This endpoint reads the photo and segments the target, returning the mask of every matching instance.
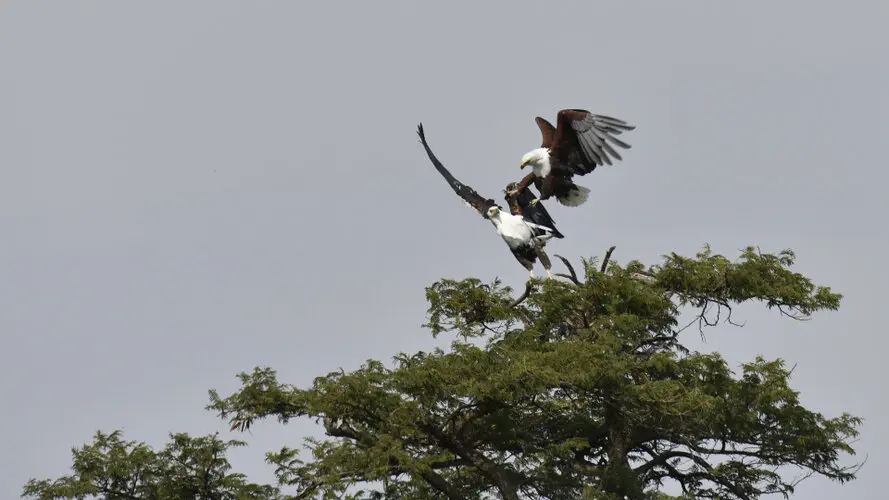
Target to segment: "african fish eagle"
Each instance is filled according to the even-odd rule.
[[[490,220],[517,260],[521,264],[529,271],[530,277],[534,277],[533,266],[538,257],[546,270],[547,276],[552,279],[551,263],[544,250],[547,241],[553,237],[560,238],[564,237],[556,228],[546,209],[541,204],[531,203],[532,199],[521,194],[507,195],[505,199],[509,202],[510,212],[506,212],[492,199],[485,199],[473,189],[457,180],[434,155],[426,141],[423,127],[420,123],[417,132],[430,160],[458,196],[484,218]]]
[[[533,182],[539,193],[539,200],[546,200],[554,194],[561,204],[573,207],[579,206],[587,200],[590,190],[573,182],[573,175],[586,175],[602,164],[613,165],[609,154],[618,160],[622,160],[621,156],[607,141],[627,150],[630,146],[614,136],[636,128],[622,120],[607,116],[593,114],[588,111],[579,109],[564,109],[558,112],[556,128],[542,116],[534,118],[542,134],[542,145],[530,151],[523,156],[520,169],[531,165],[532,171],[521,180],[513,191],[513,194],[521,193]]]

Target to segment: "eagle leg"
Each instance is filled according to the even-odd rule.
[[[539,258],[541,263],[544,267],[546,271],[548,279],[552,279],[553,277],[551,270],[551,262],[548,257],[545,251],[540,247],[536,252]]]
[[[513,190],[507,192],[507,195],[511,197],[516,196],[526,190],[530,184],[534,181],[536,175],[532,172],[530,172],[517,184]]]
[[[533,258],[533,256],[527,256],[520,253],[513,249],[512,251],[518,262],[529,271],[531,279],[535,277],[534,275],[533,268],[534,264],[532,260],[529,259],[529,257]],[[533,249],[534,253],[537,253],[536,249]]]

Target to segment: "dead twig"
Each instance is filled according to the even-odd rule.
[[[573,267],[567,259],[560,255],[554,253],[554,256],[560,259],[566,266],[570,272],[570,276],[560,273],[556,274],[556,276],[565,277],[563,278],[569,279],[576,285],[580,286],[581,282],[578,280],[577,275]]]
[[[527,299],[531,292],[533,288],[533,284],[531,281],[527,281],[525,291],[514,301],[507,307],[511,309],[515,307]]]
[[[613,251],[615,250],[616,246],[611,246],[607,251],[602,262],[600,270],[601,273],[604,273],[606,269]]]

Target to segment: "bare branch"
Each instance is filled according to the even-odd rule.
[[[611,256],[616,247],[617,246],[611,246],[607,251],[605,255],[602,263],[600,269],[600,273],[604,273],[606,269],[609,262]]]
[[[802,314],[795,312],[792,306],[789,307],[783,304],[778,304],[777,308],[781,314],[789,318],[799,321],[808,321],[812,319]]]
[[[684,458],[692,461],[703,469],[708,471],[712,470],[712,466],[705,460],[701,457],[689,452],[679,451],[675,450],[657,454],[647,446],[641,446],[645,451],[654,457],[652,460],[638,467],[635,471],[640,474],[644,474],[658,466],[662,466],[667,463],[670,458]]]
[[[527,281],[525,291],[514,301],[507,307],[511,309],[515,307],[527,299],[533,289],[533,284],[531,281]]]
[[[576,285],[580,286],[581,282],[578,280],[577,275],[573,267],[567,259],[560,255],[554,253],[554,256],[558,258],[565,264],[568,269],[570,273],[570,277],[563,274],[556,274],[569,279]]]

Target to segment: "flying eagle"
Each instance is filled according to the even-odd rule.
[[[552,277],[550,261],[544,250],[547,241],[553,237],[560,238],[564,237],[556,228],[550,216],[542,204],[532,203],[534,197],[528,193],[507,194],[506,198],[510,207],[510,213],[505,212],[492,198],[485,199],[470,187],[463,184],[454,177],[434,155],[426,141],[422,124],[419,124],[417,132],[430,160],[458,196],[484,218],[490,220],[515,257],[529,272],[531,277],[534,277],[533,266],[538,257],[546,270],[548,277]]]
[[[636,128],[622,120],[577,109],[564,109],[558,112],[556,128],[544,118],[537,116],[535,120],[542,133],[542,143],[540,147],[530,151],[523,156],[520,169],[530,165],[533,170],[521,180],[513,191],[514,195],[523,192],[533,182],[540,195],[538,200],[545,200],[554,195],[562,205],[574,207],[581,205],[587,200],[590,190],[573,182],[573,175],[586,175],[602,164],[613,165],[609,154],[618,160],[622,160],[621,156],[607,141],[627,150],[632,146],[614,137],[626,131],[630,131]]]

